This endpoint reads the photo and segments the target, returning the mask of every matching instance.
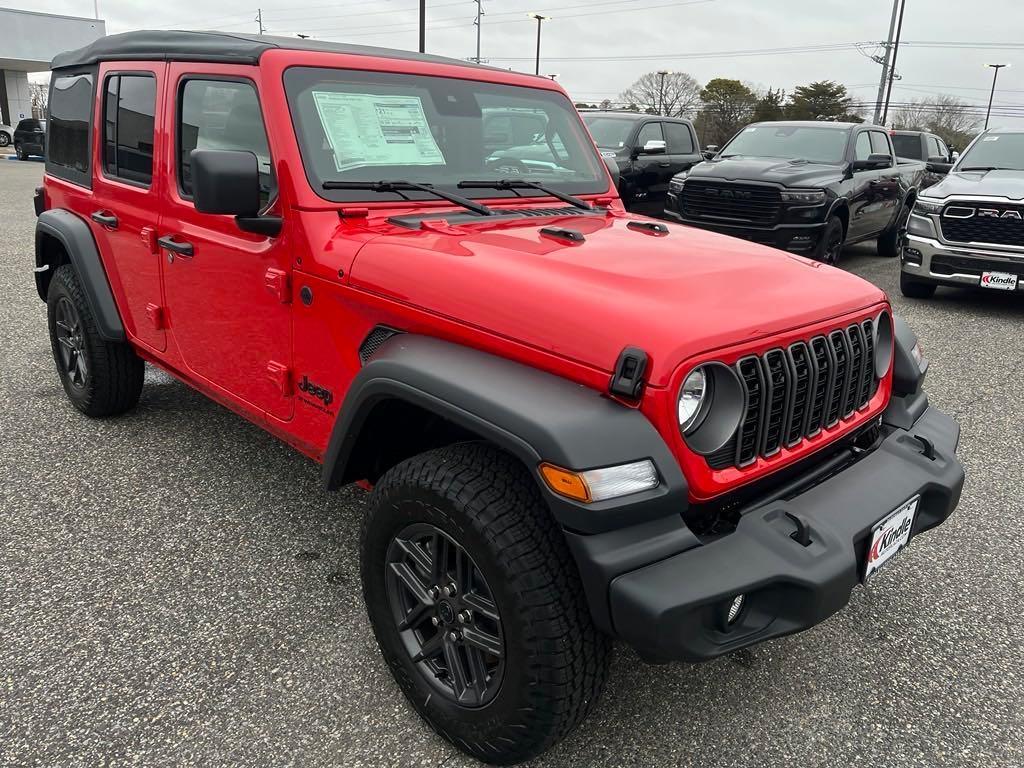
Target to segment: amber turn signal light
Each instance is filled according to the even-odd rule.
[[[589,488],[581,475],[548,463],[540,464],[541,475],[551,490],[556,493],[578,501],[587,502],[591,500]]]

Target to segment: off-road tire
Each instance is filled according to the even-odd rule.
[[[844,237],[842,220],[837,216],[831,216],[828,220],[814,252],[815,259],[824,263],[835,265],[839,263]]]
[[[47,299],[49,332],[54,359],[64,389],[69,399],[78,410],[90,417],[107,417],[121,414],[133,408],[139,400],[144,380],[144,364],[127,343],[105,341],[99,334],[96,322],[74,268],[69,263],[59,267],[51,277]],[[62,300],[69,302],[77,316],[80,328],[77,334],[87,366],[87,372],[77,384],[63,363],[58,335],[58,306]]]
[[[611,640],[594,628],[576,569],[563,537],[527,470],[510,456],[485,443],[463,443],[433,450],[404,461],[387,472],[373,490],[361,531],[361,564],[364,599],[379,646],[399,686],[422,717],[443,737],[473,757],[492,764],[507,765],[533,758],[560,740],[585,718],[599,696],[607,673]],[[493,699],[483,707],[469,708],[438,694],[403,644],[389,602],[385,576],[388,547],[399,532],[419,522],[438,528],[464,549],[487,582],[500,616],[504,639],[504,675]]]
[[[894,258],[900,256],[905,240],[906,227],[911,211],[912,206],[904,205],[891,228],[880,235],[877,240],[876,249],[878,255],[887,258]]]
[[[906,273],[900,272],[900,288],[901,292],[905,297],[919,299],[927,299],[933,296],[937,288],[936,284],[916,280],[910,277]]]

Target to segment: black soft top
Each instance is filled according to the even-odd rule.
[[[406,51],[316,40],[219,32],[185,31],[150,31],[146,30],[105,36],[82,48],[58,54],[51,63],[51,69],[94,65],[102,61],[134,61],[138,60],[193,61],[245,64],[257,64],[260,57],[266,50],[279,49],[328,52],[457,65],[471,68],[494,69],[459,60]]]

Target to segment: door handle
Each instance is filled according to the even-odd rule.
[[[659,162],[659,167],[670,167],[671,163],[669,162]]]
[[[115,230],[118,226],[118,218],[114,215],[106,211],[100,210],[92,213],[90,217],[94,221],[104,226]]]
[[[193,256],[194,251],[191,243],[175,240],[171,234],[157,239],[157,244],[162,248],[178,255],[189,257]]]

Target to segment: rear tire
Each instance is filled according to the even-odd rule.
[[[413,707],[440,735],[473,757],[494,764],[512,764],[534,757],[556,743],[584,719],[597,700],[607,674],[610,640],[593,627],[579,578],[560,529],[554,523],[527,468],[497,449],[484,443],[464,443],[436,449],[404,461],[386,473],[373,492],[361,532],[362,590],[374,632],[388,666]],[[490,638],[485,645],[497,653],[479,650],[481,636]]]
[[[831,216],[828,220],[814,253],[814,258],[824,263],[835,265],[839,262],[844,239],[843,224],[841,219],[837,216]]]
[[[11,139],[9,135],[5,132],[0,132],[0,147],[6,147],[11,143]]]
[[[19,160],[24,161],[29,160],[29,155],[25,152],[21,144],[15,144],[15,150],[16,154]]]
[[[925,299],[930,298],[934,295],[937,286],[933,283],[929,283],[913,279],[903,272],[900,272],[900,286],[901,292],[905,297],[919,299]]]
[[[906,238],[906,229],[913,206],[904,205],[899,214],[892,228],[878,237],[876,250],[878,255],[887,258],[895,258],[901,254]]]
[[[144,364],[127,343],[105,341],[99,334],[96,322],[74,268],[67,263],[58,268],[51,279],[47,298],[49,331],[54,358],[61,381],[68,398],[78,410],[90,417],[107,417],[121,414],[133,408],[139,400],[144,380]]]

